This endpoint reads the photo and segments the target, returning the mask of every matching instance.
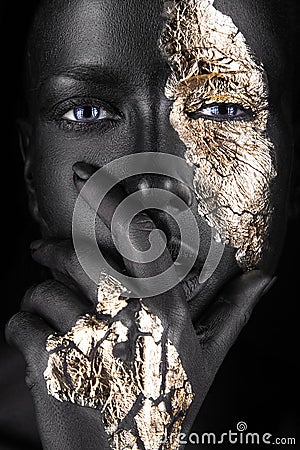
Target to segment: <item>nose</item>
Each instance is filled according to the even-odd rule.
[[[164,95],[164,89],[151,85],[145,94],[145,90],[135,98],[135,104],[131,106],[131,128],[129,132],[132,139],[133,146],[131,147],[134,153],[149,152],[152,154],[159,153],[169,154],[181,158],[185,161],[184,155],[186,150],[185,146],[172,126],[170,122],[170,114],[172,106],[172,102]],[[169,175],[147,173],[147,162],[144,167],[145,173],[141,170],[141,174],[131,177],[122,183],[128,194],[138,191],[145,192],[145,197],[150,190],[161,189],[170,192],[184,201],[189,208],[193,202],[192,179],[190,173],[184,177],[182,173],[177,173],[174,166],[174,179]],[[169,163],[172,164],[171,158]]]
[[[149,190],[159,189],[171,192],[173,194],[183,200],[185,204],[189,207],[193,204],[193,194],[191,189],[184,183],[174,178],[165,175],[151,174],[141,174],[129,178],[125,181],[123,186],[128,194],[132,194],[133,192],[140,191],[142,196],[144,191],[146,196]]]
[[[172,108],[172,101],[166,98],[161,83],[159,87],[150,87],[144,92],[139,92],[130,100],[128,113],[130,129],[128,130],[132,140],[133,147],[135,152],[157,152],[168,153],[183,157],[186,150],[185,145],[176,132],[170,122],[170,115]]]

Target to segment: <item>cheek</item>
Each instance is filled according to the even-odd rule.
[[[193,121],[183,114],[180,106],[176,108],[176,103],[171,116],[172,124],[188,148],[185,156],[188,162],[195,165],[195,171],[194,184],[198,199],[198,211],[208,224],[218,232],[223,242],[237,249],[236,259],[241,268],[246,270],[256,267],[262,257],[262,252],[267,240],[270,220],[272,215],[270,185],[276,174],[273,159],[273,145],[260,130],[263,130],[266,117],[258,117],[256,123],[203,120]]]
[[[135,148],[141,149],[137,137],[137,129],[138,123],[128,124],[123,124],[104,133],[99,130],[87,131],[66,131],[53,124],[46,124],[39,122],[35,128],[33,140],[34,166],[34,180],[40,214],[48,229],[47,234],[59,238],[67,238],[71,236],[72,219],[73,211],[78,194],[73,182],[73,172],[72,167],[74,163],[82,161],[99,168],[112,161],[125,155],[131,154]]]
[[[62,139],[57,138],[54,133],[44,132],[40,130],[36,134],[34,149],[34,181],[39,211],[41,217],[47,228],[46,233],[51,236],[55,236],[59,238],[65,238],[70,237],[71,229],[72,213],[77,195],[73,181],[73,175],[72,166],[78,159],[80,153],[77,145]]]
[[[73,211],[78,194],[73,182],[73,172],[72,167],[76,162],[83,161],[96,167],[100,167],[123,154],[120,153],[126,146],[120,144],[114,133],[108,133],[101,136],[95,132],[67,132],[54,125],[39,125],[35,130],[33,143],[34,161],[34,180],[39,210],[40,214],[48,229],[47,234],[59,238],[67,238],[71,236],[72,217]],[[121,131],[119,139],[124,142],[124,135]]]

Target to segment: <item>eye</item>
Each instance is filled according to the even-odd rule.
[[[114,119],[115,115],[107,110],[103,107],[92,105],[87,104],[87,105],[76,106],[63,115],[63,119],[65,119],[74,122],[87,123],[94,122],[104,120]]]
[[[246,109],[240,105],[234,104],[212,104],[210,105],[203,105],[201,108],[194,112],[188,113],[189,117],[193,119],[205,118],[218,121],[251,120],[253,117],[253,111],[249,108]]]

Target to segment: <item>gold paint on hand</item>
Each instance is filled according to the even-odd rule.
[[[179,448],[177,441],[171,438],[180,433],[182,423],[194,397],[193,392],[177,351],[167,337],[159,318],[152,314],[141,300],[136,300],[134,306],[127,315],[131,300],[119,297],[130,294],[118,281],[107,275],[103,275],[99,285],[97,312],[94,316],[86,315],[80,318],[65,336],[54,334],[47,338],[46,348],[49,353],[48,365],[44,374],[49,394],[61,402],[66,401],[85,407],[99,409],[110,444],[113,449],[120,450],[130,449],[137,450],[141,448],[141,442],[146,450],[174,450]]]

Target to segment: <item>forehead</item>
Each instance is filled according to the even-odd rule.
[[[99,66],[108,72],[106,73],[119,72],[121,78],[128,74],[132,75],[137,71],[142,77],[146,67],[154,72],[163,64],[158,46],[160,31],[163,25],[162,13],[163,7],[162,2],[154,0],[150,2],[141,0],[71,0],[67,2],[63,0],[56,0],[52,2],[44,1],[37,13],[32,30],[27,54],[30,60],[31,77],[38,80],[77,65],[85,65],[93,67]]]
[[[100,66],[110,72],[118,72],[121,78],[128,77],[138,82],[145,78],[153,77],[159,70],[166,71],[167,67],[160,52],[158,43],[163,24],[163,14],[164,2],[160,0],[92,0],[71,0],[67,2],[60,0],[49,2],[43,2],[36,17],[27,54],[29,56],[30,78],[33,82],[38,82],[42,79],[58,73],[71,66],[84,65]],[[284,44],[282,36],[283,21],[274,3],[267,0],[215,0],[214,6],[224,14],[231,17],[234,23],[243,34],[254,55],[264,64],[269,76],[278,78],[286,66]]]
[[[216,8],[224,14],[230,16],[239,30],[244,36],[248,45],[256,58],[264,64],[268,76],[275,79],[284,73],[284,69],[289,61],[289,53],[287,45],[289,41],[288,33],[287,29],[288,25],[288,11],[285,3],[279,0],[248,0],[244,1],[236,0],[215,0],[214,4]]]

